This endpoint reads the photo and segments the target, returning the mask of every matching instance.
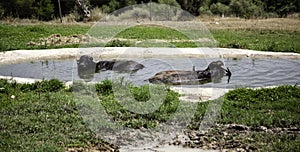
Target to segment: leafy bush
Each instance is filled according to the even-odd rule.
[[[131,87],[130,91],[135,99],[136,101],[141,102],[145,102],[149,100],[151,98],[149,90],[149,88],[150,90],[149,85],[143,85],[145,86],[136,87],[132,86],[134,87]]]
[[[200,15],[213,15],[212,11],[210,10],[208,6],[203,6],[205,7],[200,7],[199,10],[198,10]]]
[[[33,5],[33,9],[38,19],[41,20],[48,21],[53,19],[54,17],[54,6],[51,2],[51,0],[38,0],[40,1],[36,1]]]
[[[64,86],[63,82],[60,81],[56,79],[53,79],[49,80],[45,80],[38,82],[37,82],[33,84],[33,88],[37,91],[42,92],[56,92],[61,90],[64,89],[65,86]]]
[[[105,46],[106,47],[130,47],[131,45],[132,44],[128,41],[126,41],[115,39],[113,40],[108,42]]]
[[[112,86],[112,82],[109,80],[107,79],[101,82],[102,83],[97,83],[96,86],[96,90],[98,94],[103,95],[108,95],[112,93],[113,93]]]
[[[99,7],[96,7],[92,9],[91,12],[91,16],[87,19],[90,21],[100,21],[102,17],[104,17],[105,14],[103,12]]]
[[[210,7],[211,12],[215,14],[217,14],[221,16],[223,16],[228,15],[229,11],[229,6],[223,4],[219,2],[215,4],[212,4]]]
[[[263,8],[262,6],[258,6],[251,2],[252,1],[242,0],[232,0],[229,5],[229,6],[231,13],[235,14],[236,16],[248,18],[253,17],[261,16],[261,15],[263,12]]]
[[[16,81],[9,82],[9,81],[4,79],[0,79],[0,93],[8,93],[21,91],[24,92],[36,91],[37,92],[56,92],[61,90],[65,88],[64,83],[56,79],[46,80],[36,82],[32,84],[24,83],[26,84],[20,84],[16,83]]]

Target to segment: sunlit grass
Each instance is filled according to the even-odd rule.
[[[106,46],[112,47],[116,46],[121,47],[128,46],[139,47],[201,47],[205,46],[214,47],[237,48],[266,51],[295,52],[299,53],[300,49],[300,35],[299,31],[272,29],[212,29],[210,31],[211,35],[203,35],[208,38],[214,38],[217,42],[197,42],[180,32],[170,28],[159,26],[150,25],[144,26],[136,26],[127,29],[119,25],[115,26],[106,26],[94,27],[87,25],[45,25],[41,24],[33,25],[12,25],[2,24],[0,27],[0,34],[2,35],[0,39],[0,51],[24,49],[46,49],[53,48],[76,47],[83,47]],[[102,41],[85,44],[80,44],[36,46],[31,46],[27,44],[31,41],[35,42],[42,38],[46,38],[53,34],[59,34],[63,36],[70,36],[78,34],[86,34],[86,33]],[[118,40],[109,41],[110,37]],[[190,28],[190,32],[194,31]],[[197,37],[201,39],[201,35]]]

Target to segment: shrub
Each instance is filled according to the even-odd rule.
[[[97,83],[96,86],[96,90],[98,94],[104,95],[108,95],[112,93],[113,93],[112,86],[112,82],[109,80],[107,79],[101,82],[102,83]]]
[[[50,80],[45,80],[37,82],[31,85],[28,85],[22,88],[26,88],[29,87],[33,90],[40,92],[56,92],[61,90],[65,88],[64,83],[56,79],[52,79]]]
[[[101,20],[101,18],[105,15],[102,10],[98,7],[96,7],[91,10],[91,15],[89,19],[89,21],[97,21]]]
[[[51,0],[39,0],[38,2],[37,0],[35,4],[34,2],[33,9],[38,19],[41,20],[48,21],[53,19],[54,17],[54,6],[51,2]]]
[[[229,5],[230,10],[232,14],[234,14],[239,17],[246,17],[244,18],[256,17],[262,15],[263,11],[263,10],[262,6],[258,6],[251,2],[246,0],[232,0],[230,4]]]
[[[213,15],[212,11],[207,7],[206,6],[204,7],[200,7],[199,10],[199,14],[202,15]]]
[[[128,41],[124,41],[116,39],[111,41],[110,41],[104,46],[107,47],[127,47],[131,46],[131,43]]]
[[[211,12],[215,14],[217,14],[221,16],[223,16],[228,15],[229,11],[229,6],[223,4],[218,2],[219,3],[214,4],[213,3],[210,7]]]

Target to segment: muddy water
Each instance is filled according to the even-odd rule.
[[[295,85],[296,83],[300,84],[300,60],[284,59],[251,59],[247,58],[239,59],[214,59],[192,58],[151,58],[147,59],[133,59],[145,65],[145,68],[134,73],[123,73],[111,71],[102,71],[93,75],[94,76],[85,81],[100,81],[106,79],[119,79],[123,77],[127,80],[137,85],[147,84],[149,82],[146,80],[153,76],[157,72],[165,70],[192,70],[193,65],[198,70],[204,70],[211,61],[220,60],[225,63],[225,67],[229,67],[232,73],[232,76],[228,84],[226,76],[218,83],[213,83],[201,84],[201,87],[229,88],[242,87],[256,87],[280,85],[286,84]],[[6,65],[0,65],[0,75],[7,76],[41,79],[49,79],[56,78],[65,81],[79,80],[82,79],[78,76],[76,60],[48,60],[46,61],[37,61]],[[199,87],[199,85],[190,85],[184,87]]]

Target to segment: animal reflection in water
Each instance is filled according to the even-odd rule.
[[[109,70],[121,72],[135,72],[139,70],[144,68],[144,65],[141,64],[137,62],[131,60],[117,61],[118,60],[110,61],[104,61],[94,62],[92,57],[91,57],[87,55],[82,55],[78,61],[77,59],[78,74],[81,79],[92,79],[95,73],[102,71]]]
[[[201,70],[195,71],[193,67],[193,71],[184,71],[176,70],[164,71],[157,73],[152,77],[149,80],[150,83],[160,83],[176,85],[185,84],[202,84],[210,82],[220,82],[222,77],[226,75],[227,77],[228,75],[228,82],[229,82],[231,75],[229,68],[225,69],[223,68],[224,64],[222,61],[212,61],[205,70]]]

